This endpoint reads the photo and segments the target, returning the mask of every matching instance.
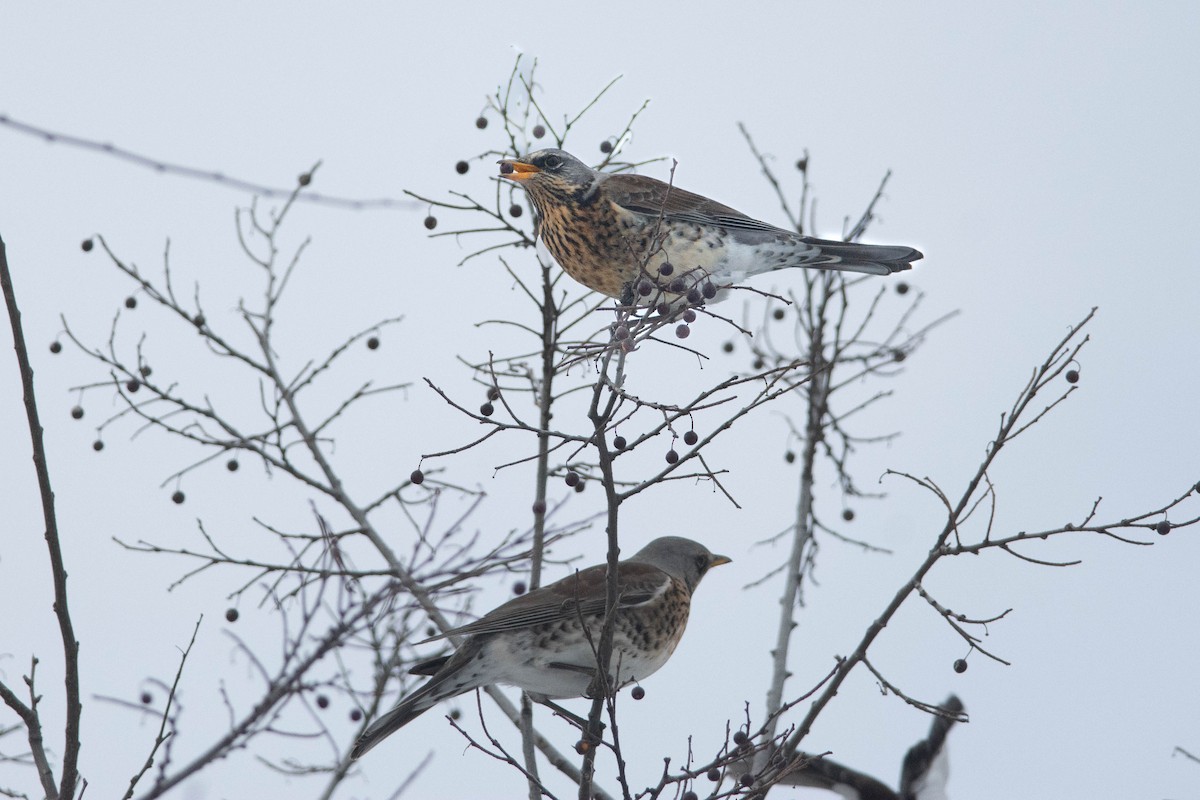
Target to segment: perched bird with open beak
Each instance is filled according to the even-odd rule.
[[[466,637],[452,655],[442,656],[414,666],[409,673],[433,677],[364,730],[350,756],[356,760],[381,741],[441,701],[490,684],[514,685],[526,691],[538,702],[586,695],[598,668],[593,644],[599,642],[605,615],[608,566],[602,563],[508,601],[476,621],[426,641],[457,634]],[[712,554],[703,545],[683,537],[661,537],[618,565],[619,597],[610,666],[615,672],[614,689],[650,676],[668,661],[684,633],[693,591],[711,567],[731,562],[728,557]]]
[[[645,175],[600,173],[561,149],[542,149],[523,158],[500,160],[500,176],[522,185],[541,217],[540,235],[550,253],[571,277],[593,290],[617,299],[627,305],[639,302],[696,303],[721,299],[729,288],[754,275],[785,268],[800,267],[886,275],[909,268],[924,255],[915,248],[829,241],[805,236],[758,221],[722,204]]]

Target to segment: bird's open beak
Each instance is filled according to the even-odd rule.
[[[721,565],[731,563],[732,559],[723,555],[713,555],[710,564],[710,568]]]
[[[528,179],[542,170],[533,164],[515,160],[499,160],[501,177],[520,182]]]

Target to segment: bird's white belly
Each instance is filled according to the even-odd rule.
[[[495,678],[495,682],[515,686],[540,697],[555,699],[585,696],[595,673],[596,661],[590,645],[585,644],[555,651],[551,648],[528,647],[526,642],[517,641],[520,637],[493,637],[486,643],[484,658],[490,663],[504,665]],[[630,647],[628,641],[618,633],[614,637],[613,661],[609,671],[618,674],[618,688],[646,678],[663,666],[674,650],[674,643],[651,654],[639,648]],[[596,627],[594,641],[598,642],[600,630]]]

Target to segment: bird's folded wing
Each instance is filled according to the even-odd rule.
[[[665,220],[685,222],[703,225],[718,225],[727,228],[760,231],[780,231],[781,229],[750,217],[734,209],[707,198],[675,187],[653,178],[637,175],[613,175],[605,181],[605,190],[609,197],[620,206],[630,211],[653,217],[661,214]]]
[[[474,622],[452,629],[418,644],[454,635],[488,634],[521,629],[554,622],[603,615],[606,605],[606,568],[602,565],[590,568],[505,603]],[[658,568],[645,564],[625,562],[620,565],[621,589],[618,608],[629,608],[644,604],[668,588],[671,579]]]

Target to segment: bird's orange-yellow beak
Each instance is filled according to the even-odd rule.
[[[520,182],[521,181],[527,180],[541,171],[539,167],[529,163],[516,160],[499,160],[501,177]]]
[[[710,564],[710,568],[730,563],[732,563],[732,559],[723,555],[713,555]]]

